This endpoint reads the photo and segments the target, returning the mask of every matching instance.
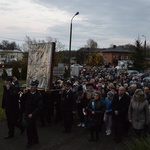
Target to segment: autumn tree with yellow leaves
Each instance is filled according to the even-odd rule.
[[[104,61],[102,55],[102,53],[100,52],[96,52],[98,53],[91,53],[88,57],[88,64],[92,66],[95,66],[96,64],[96,66],[103,62]]]

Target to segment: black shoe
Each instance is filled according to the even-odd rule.
[[[4,139],[9,139],[14,137],[9,135],[7,136],[5,136]]]

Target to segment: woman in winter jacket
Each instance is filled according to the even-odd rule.
[[[129,122],[131,123],[136,135],[139,137],[144,136],[144,134],[143,136],[145,129],[144,131],[145,127],[149,124],[149,109],[148,100],[147,102],[146,97],[144,93],[141,89],[136,89],[136,91],[135,91],[132,99],[130,103],[129,110],[128,109]]]
[[[105,109],[105,107],[104,103],[101,98],[101,93],[99,92],[95,92],[94,95],[94,99],[91,100],[88,105],[88,115],[89,113],[88,118],[89,116],[88,121],[88,125],[90,133],[90,137],[89,141],[91,142],[92,141],[98,141],[99,139],[99,132],[101,131],[103,122],[103,118]]]

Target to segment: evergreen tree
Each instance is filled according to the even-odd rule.
[[[131,55],[131,59],[133,63],[134,69],[139,70],[137,71],[142,71],[146,69],[145,58],[145,52],[143,46],[142,48],[142,44],[139,39],[137,40],[136,40],[135,44],[135,48],[131,50],[133,50]]]

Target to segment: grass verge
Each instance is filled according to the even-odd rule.
[[[131,141],[127,142],[126,143],[126,144],[128,148],[128,150],[150,150],[150,136],[149,136],[145,138],[133,138]]]

